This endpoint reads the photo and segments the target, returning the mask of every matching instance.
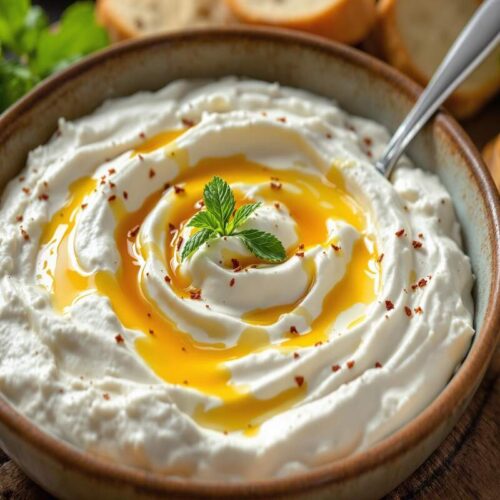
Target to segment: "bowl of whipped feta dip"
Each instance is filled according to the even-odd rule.
[[[54,495],[69,498],[147,498],[162,496],[335,496],[339,498],[373,498],[387,493],[420,465],[445,438],[469,402],[486,369],[499,330],[499,200],[493,184],[474,147],[454,120],[442,111],[416,139],[388,181],[372,166],[418,95],[418,87],[393,70],[358,51],[311,37],[262,29],[200,30],[157,37],[117,46],[89,58],[48,80],[0,118],[0,168],[3,192],[0,210],[0,445],[34,479]]]

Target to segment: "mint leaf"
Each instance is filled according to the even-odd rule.
[[[24,23],[16,39],[16,45],[13,49],[18,55],[32,55],[36,50],[40,36],[47,29],[49,24],[47,16],[42,8],[38,6],[32,6],[25,16]]]
[[[182,252],[181,259],[183,260],[188,257],[207,241],[217,236],[215,232],[210,229],[201,229],[190,238],[185,245]]]
[[[96,24],[93,2],[77,2],[69,7],[64,13],[56,31],[44,31],[39,38],[35,57],[31,64],[32,69],[41,76],[45,77],[51,73],[64,67],[78,58],[104,47],[110,42],[106,30]]]
[[[202,229],[207,228],[205,229],[210,229],[214,231],[222,231],[217,220],[211,213],[206,210],[198,212],[192,217],[188,223],[188,227],[193,227]]]
[[[216,176],[205,186],[203,196],[205,205],[207,209],[217,220],[224,233],[230,217],[234,209],[235,203],[234,197],[229,185],[221,178]]]
[[[0,113],[20,98],[34,86],[39,80],[37,76],[32,74],[32,73],[28,68],[10,61],[0,60]]]
[[[231,234],[234,230],[242,225],[249,217],[253,213],[263,204],[259,201],[258,203],[248,204],[239,207],[229,225],[228,229],[228,233]]]
[[[285,250],[280,240],[270,233],[254,229],[250,229],[233,234],[239,237],[250,251],[259,258],[266,261],[275,262],[279,262],[284,260],[286,256]]]

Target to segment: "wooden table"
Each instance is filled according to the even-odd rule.
[[[500,499],[500,344],[482,383],[468,408],[452,432],[438,449],[413,475],[387,496],[385,500],[442,499],[487,500]],[[31,500],[53,498],[25,476],[13,461],[0,450],[0,499]],[[481,149],[487,141],[500,131],[500,95],[488,108],[475,118],[463,124],[477,146]],[[60,0],[51,4],[41,1],[35,2],[47,5],[55,12],[67,1]]]

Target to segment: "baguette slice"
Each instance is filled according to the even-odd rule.
[[[366,37],[376,21],[375,0],[225,0],[236,16],[243,22],[295,29],[312,33],[345,43],[356,44]]]
[[[377,24],[374,32],[377,48],[377,54],[421,84],[426,85],[458,35],[480,3],[480,0],[407,0],[381,0],[378,5]],[[500,89],[500,46],[464,81],[447,102],[446,106],[459,118],[467,118],[479,110]]]
[[[500,192],[500,134],[499,134],[487,144],[483,150],[483,157],[491,173],[497,187]]]
[[[141,36],[187,28],[206,26],[226,25],[235,21],[223,0],[97,0],[97,15],[99,20],[107,29],[112,39],[116,41]]]

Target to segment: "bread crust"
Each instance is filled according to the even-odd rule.
[[[257,24],[294,29],[311,33],[348,44],[355,44],[361,42],[369,33],[374,25],[376,18],[375,0],[332,0],[326,8],[320,11],[304,16],[277,21],[258,14],[250,9],[240,0],[225,0],[228,6],[241,21],[251,24]]]
[[[428,83],[429,79],[415,63],[405,44],[404,40],[398,26],[396,14],[397,0],[380,0],[377,7],[377,21],[373,32],[372,43],[373,51],[380,57],[424,86]],[[492,97],[498,92],[500,84],[500,77],[486,82],[480,87],[473,89],[458,88],[446,102],[446,106],[457,118],[464,119],[473,115]]]

